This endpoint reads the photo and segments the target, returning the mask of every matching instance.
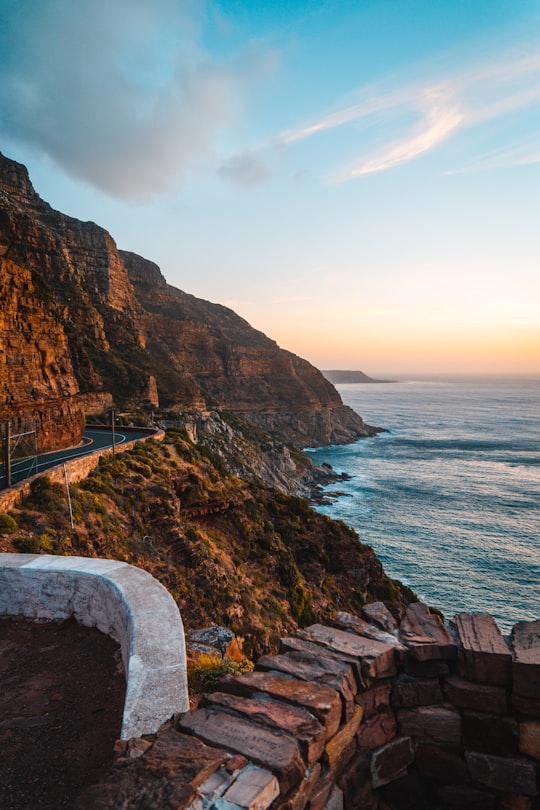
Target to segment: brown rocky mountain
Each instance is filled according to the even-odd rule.
[[[54,210],[34,191],[25,167],[0,155],[0,284],[2,307],[0,314],[0,420],[37,419],[43,448],[78,438],[87,413],[102,411],[114,401],[119,408],[208,409],[231,411],[300,446],[351,441],[375,432],[344,404],[334,387],[310,363],[283,349],[228,308],[193,297],[167,284],[157,265],[132,253],[120,251],[107,231],[91,222],[82,222]]]

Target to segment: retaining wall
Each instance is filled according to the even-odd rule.
[[[42,555],[0,554],[0,615],[24,617],[39,620],[61,620],[72,616],[83,625],[95,627],[114,638],[121,646],[126,683],[126,689],[121,738],[128,739],[155,732],[173,713],[186,711],[189,705],[187,687],[185,645],[182,621],[176,604],[166,589],[148,573],[126,563],[104,559]]]
[[[101,456],[112,452],[110,448],[95,451],[86,455],[69,460],[16,484],[0,492],[0,513],[6,513],[19,504],[26,497],[30,494],[32,482],[37,478],[46,475],[54,482],[65,485],[64,463],[68,471],[68,483],[75,483],[87,477],[90,472],[98,466]],[[148,438],[162,440],[166,434],[161,430],[148,429],[148,437],[123,443],[115,446],[115,453],[119,454],[133,448],[138,441],[144,441]],[[129,432],[129,428],[122,427],[122,432]],[[137,428],[140,433],[144,428]]]
[[[216,692],[202,697],[198,708],[167,722],[156,736],[126,742],[119,750],[119,758],[104,781],[83,794],[77,807],[92,810],[129,806],[131,810],[165,806],[195,810],[265,810],[445,810],[531,810],[539,807],[540,715],[540,621],[517,623],[509,640],[503,637],[491,616],[461,614],[454,619],[452,632],[420,602],[410,606],[399,629],[382,603],[366,605],[364,619],[339,613],[334,627],[315,625],[282,640],[280,654],[260,658],[254,672],[223,679]]]

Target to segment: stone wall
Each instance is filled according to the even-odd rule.
[[[503,637],[491,616],[460,614],[451,622],[451,631],[422,603],[410,605],[399,629],[382,602],[365,606],[363,618],[340,613],[333,627],[314,625],[282,640],[279,655],[262,656],[253,672],[223,679],[216,692],[201,697],[198,707],[167,722],[158,734],[119,745],[117,760],[105,781],[84,793],[78,806],[87,810],[126,806],[138,808],[169,806],[194,810],[236,810],[240,808],[283,810],[439,810],[531,810],[539,807],[538,764],[540,760],[540,621],[517,623],[509,640]]]
[[[115,560],[44,555],[0,554],[0,616],[19,616],[39,620],[60,620],[73,617],[81,624],[97,628],[115,639],[121,646],[126,683],[126,691],[121,736],[128,739],[156,731],[171,714],[188,708],[185,647],[182,621],[176,603],[166,589],[148,573],[134,566]]]

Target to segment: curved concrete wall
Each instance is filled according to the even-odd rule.
[[[185,645],[182,621],[176,604],[167,590],[147,572],[123,562],[106,559],[15,554],[0,554],[0,615],[46,620],[61,620],[72,616],[83,625],[96,627],[116,640],[121,646],[126,682],[126,691],[121,738],[128,739],[155,732],[173,713],[186,711],[189,707],[187,686]]]

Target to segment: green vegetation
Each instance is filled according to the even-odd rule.
[[[188,663],[187,673],[189,690],[191,694],[197,694],[214,691],[220,680],[227,675],[234,675],[253,670],[253,664],[247,657],[239,661],[229,657],[225,656],[203,654],[194,662]]]
[[[358,613],[365,602],[382,598],[397,616],[415,596],[409,589],[387,578],[371,549],[360,543],[352,528],[316,513],[305,499],[284,495],[261,484],[247,483],[223,471],[213,454],[192,443],[184,429],[171,428],[162,443],[151,438],[118,455],[105,454],[87,478],[69,488],[75,527],[71,528],[65,488],[42,475],[33,482],[29,496],[3,521],[0,536],[0,550],[32,553],[67,554],[118,559],[148,570],[169,590],[178,603],[187,629],[217,624],[229,627],[239,638],[245,654],[253,657],[277,648],[280,637],[314,621],[327,621],[338,609]]]
[[[0,514],[0,534],[13,534],[18,528],[18,523],[14,518],[9,515],[5,514]]]

